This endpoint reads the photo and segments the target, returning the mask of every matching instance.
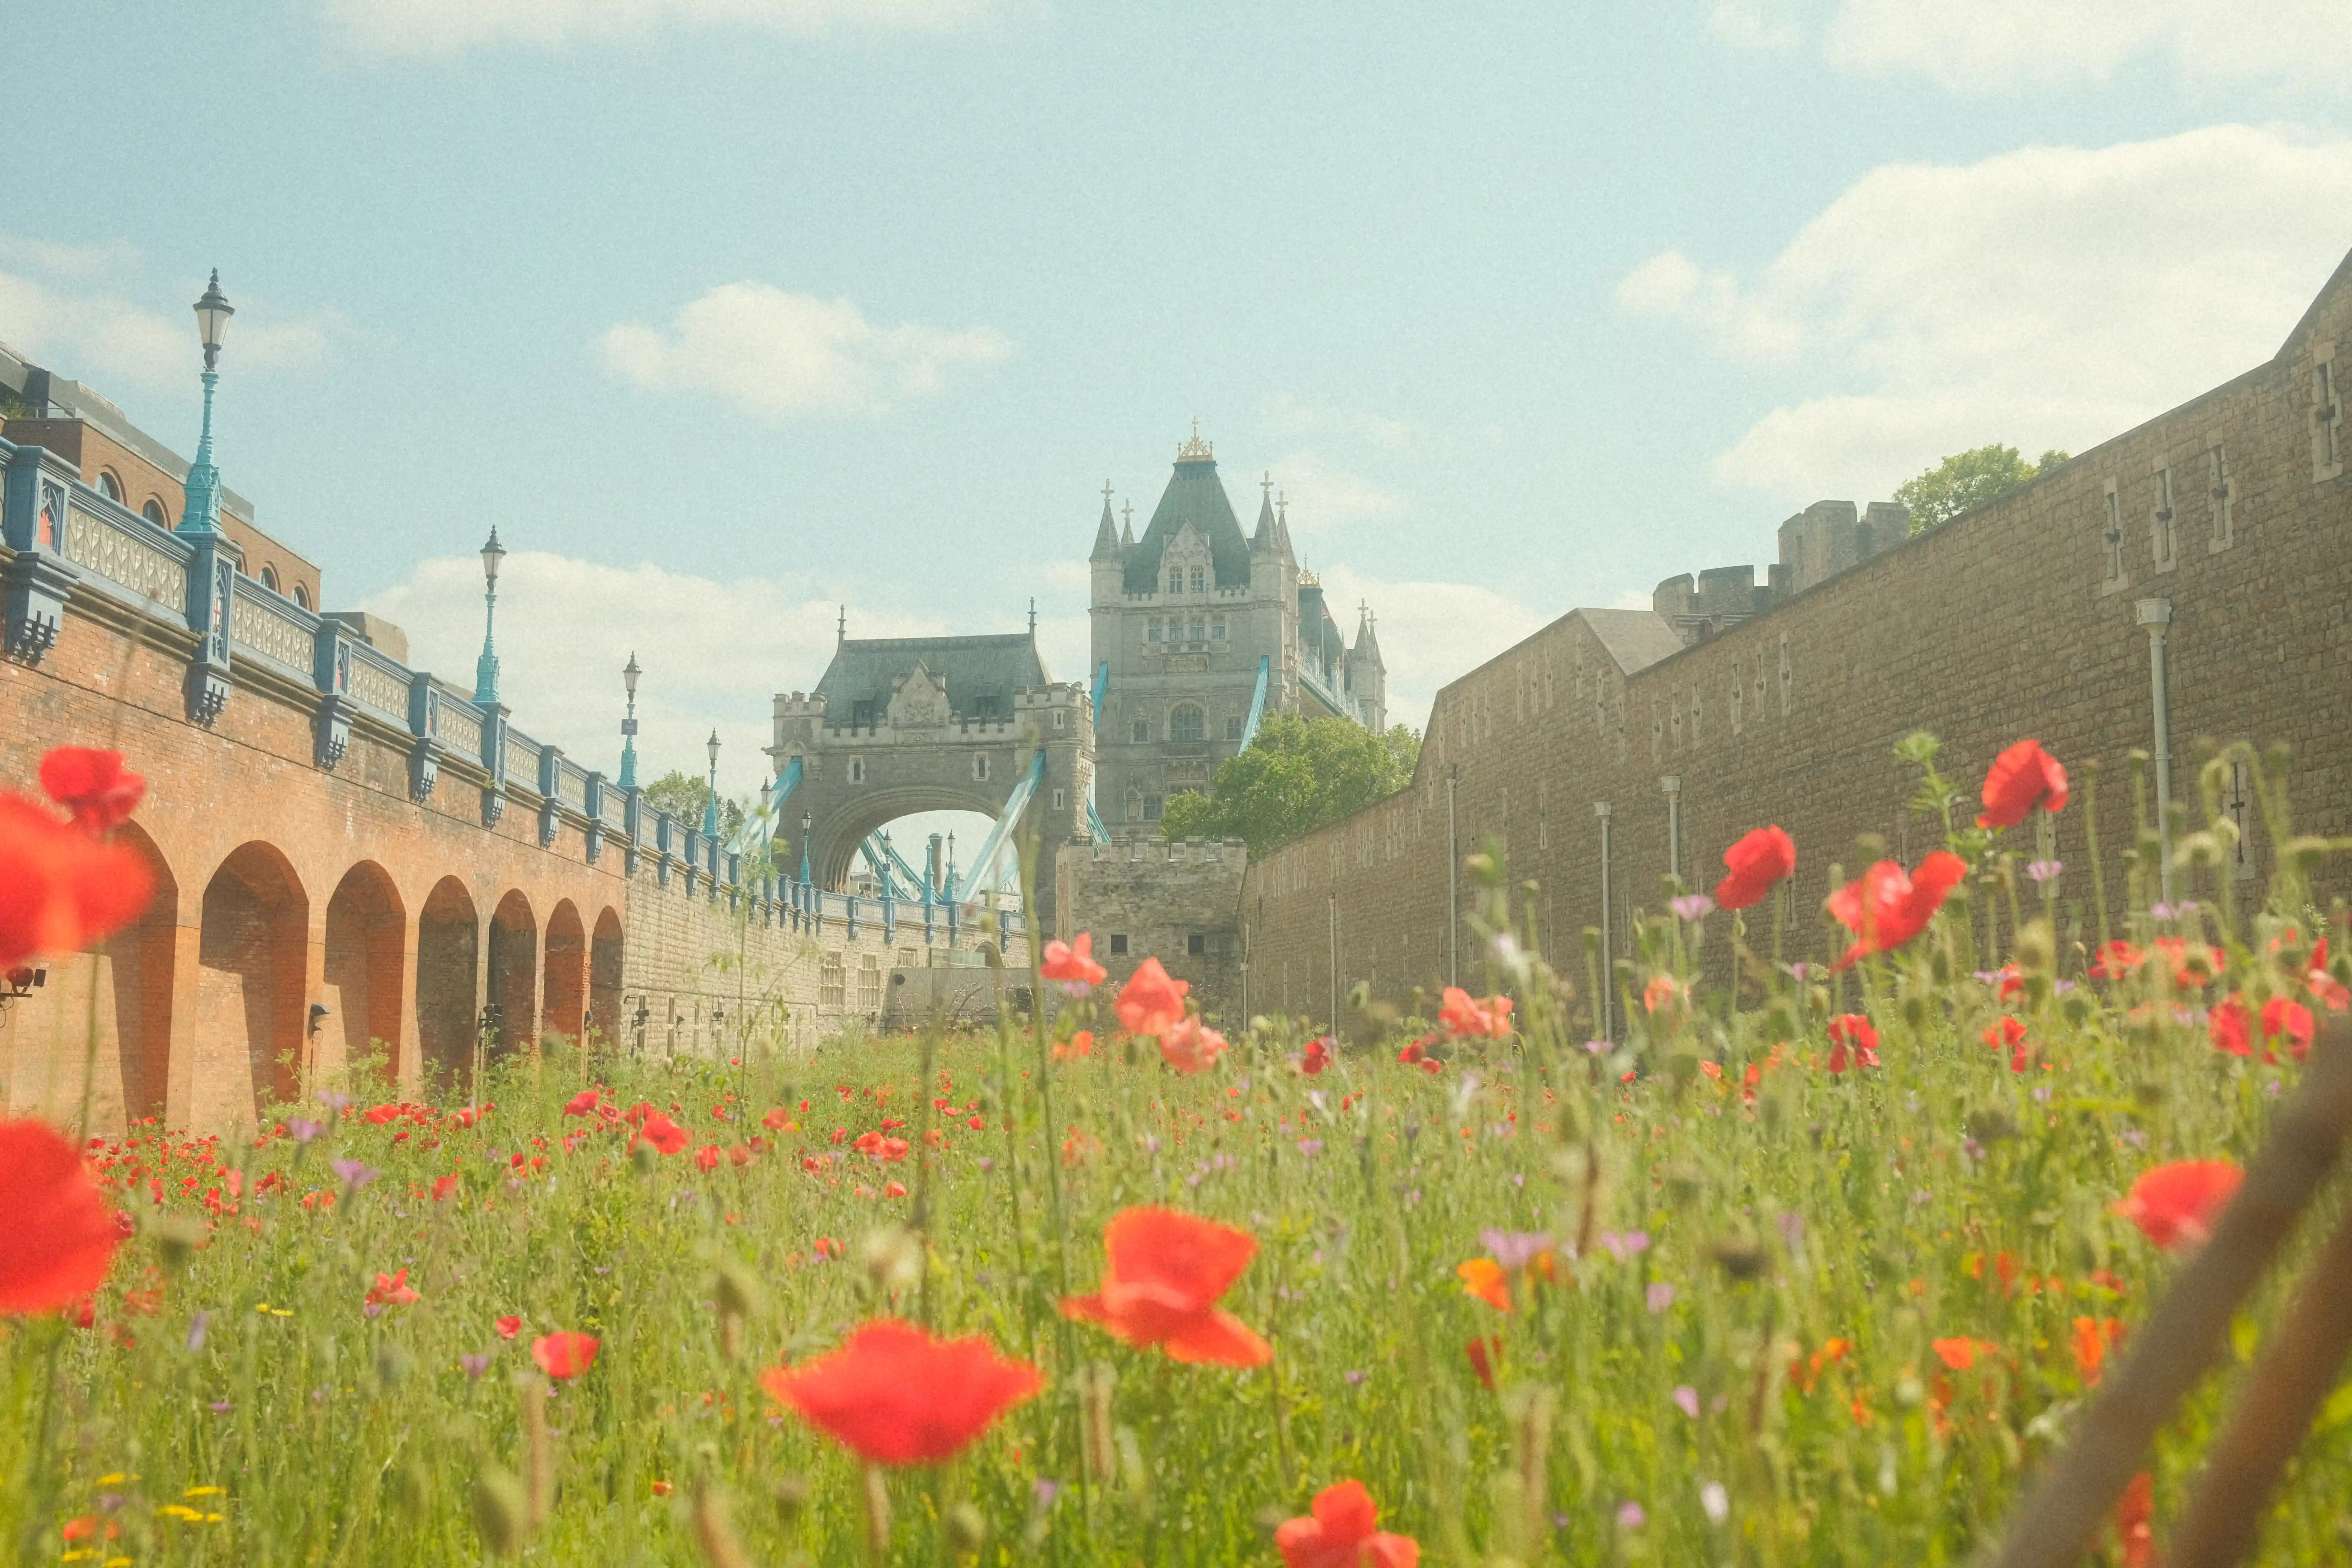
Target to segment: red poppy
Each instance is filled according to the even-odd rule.
[[[93,840],[27,798],[0,792],[0,970],[41,953],[72,952],[92,944],[133,921],[145,909],[152,893],[152,878],[144,859],[125,845]]]
[[[1498,1336],[1486,1336],[1469,1341],[1465,1348],[1466,1356],[1478,1381],[1490,1391],[1496,1386],[1496,1373],[1500,1364],[1502,1354],[1502,1342]]]
[[[1439,1021],[1450,1032],[1458,1036],[1507,1037],[1512,1032],[1509,1018],[1513,1005],[1511,997],[1493,995],[1481,1004],[1458,986],[1448,986],[1443,993]]]
[[[1304,1049],[1300,1063],[1300,1071],[1308,1076],[1318,1075],[1334,1060],[1329,1038],[1318,1037],[1308,1041]]]
[[[533,1342],[531,1351],[533,1360],[546,1374],[558,1380],[568,1380],[584,1373],[593,1364],[601,1343],[596,1337],[572,1331],[563,1331],[541,1337]]]
[[[0,1192],[7,1194],[8,1245],[0,1248],[0,1316],[27,1316],[55,1311],[86,1297],[104,1282],[121,1234],[79,1152],[69,1142],[38,1120],[0,1121]]]
[[[1846,1071],[1849,1047],[1858,1066],[1874,1067],[1881,1065],[1875,1052],[1880,1037],[1866,1016],[1844,1013],[1832,1018],[1826,1027],[1832,1048],[1827,1066],[1832,1074]]]
[[[1427,1049],[1427,1042],[1423,1039],[1416,1038],[1407,1042],[1399,1051],[1396,1058],[1400,1063],[1407,1065],[1417,1065],[1430,1059]]]
[[[1714,895],[1717,905],[1726,910],[1739,910],[1753,906],[1766,896],[1773,883],[1792,874],[1796,854],[1790,837],[1776,825],[1753,829],[1735,843],[1723,856],[1728,873],[1718,882]]]
[[[2275,995],[2264,1003],[2262,1015],[2263,1031],[2266,1043],[2282,1037],[2285,1039],[2290,1055],[2299,1062],[2307,1055],[2314,1036],[2315,1020],[2307,1008],[2287,997]]]
[[[1052,1050],[1053,1058],[1057,1061],[1090,1057],[1095,1039],[1091,1031],[1082,1029],[1075,1032],[1068,1040],[1056,1042]]]
[[[1040,970],[1043,978],[1073,985],[1090,987],[1102,983],[1108,976],[1107,969],[1092,961],[1090,954],[1091,934],[1080,931],[1072,944],[1054,940],[1046,944]]]
[[[2120,1542],[2122,1568],[2153,1568],[2158,1560],[2152,1528],[2153,1507],[2151,1473],[2143,1470],[2133,1476],[2118,1500],[2114,1517]]]
[[[432,1190],[433,1201],[437,1202],[444,1201],[455,1193],[458,1185],[458,1177],[454,1174],[446,1174],[436,1179]]]
[[[68,746],[51,749],[43,758],[38,773],[44,792],[69,812],[76,825],[93,837],[101,837],[127,820],[144,796],[145,781],[142,775],[125,771],[121,752]]]
[[[1190,988],[1188,983],[1171,978],[1156,957],[1147,958],[1123,987],[1115,1005],[1122,1026],[1132,1034],[1156,1036],[1181,1021],[1185,1015],[1183,1000]]]
[[[1960,1337],[1931,1341],[1931,1347],[1947,1367],[1953,1371],[1963,1372],[1970,1370],[1979,1355],[1997,1351],[2000,1347],[1996,1343]]]
[[[2171,1251],[2196,1247],[2206,1241],[2243,1180],[2243,1171],[2229,1161],[2186,1161],[2152,1168],[2139,1175],[2126,1197],[2114,1205],[2116,1212],[2135,1223],[2156,1246]]]
[[[1884,860],[1873,865],[1859,878],[1831,895],[1826,902],[1830,914],[1856,935],[1856,941],[1832,966],[1833,970],[1845,970],[1865,954],[1893,951],[1923,932],[1952,889],[1967,874],[1966,863],[1949,851],[1937,850],[1925,857],[1916,874],[1906,874],[1896,861]]]
[[[518,1334],[522,1325],[522,1321],[519,1316],[509,1315],[498,1318],[494,1325],[497,1332],[502,1340],[512,1341]]]
[[[721,1157],[721,1151],[715,1145],[705,1145],[695,1152],[695,1163],[700,1170],[706,1173],[715,1170]]]
[[[861,1324],[835,1352],[794,1368],[774,1367],[761,1373],[760,1383],[769,1394],[871,1464],[902,1465],[947,1461],[972,1443],[1005,1411],[1038,1393],[1044,1380],[1035,1367],[1003,1357],[982,1336],[944,1342],[907,1322],[886,1319]]]
[[[2113,940],[2102,944],[2090,972],[2095,978],[2116,980],[2126,978],[2135,973],[2146,963],[2146,952],[2128,942]]]
[[[2242,996],[2234,993],[2213,1005],[2209,1016],[2209,1037],[2214,1048],[2235,1056],[2250,1058],[2252,1053],[2251,1023],[2249,1014]]]
[[[1645,1013],[1652,1015],[1676,1007],[1685,998],[1685,985],[1672,974],[1654,973],[1644,987],[1643,999]]]
[[[1099,1323],[1122,1342],[1139,1346],[1158,1345],[1175,1361],[1248,1367],[1269,1362],[1272,1347],[1238,1319],[1214,1306],[1247,1266],[1258,1245],[1250,1234],[1163,1207],[1130,1207],[1115,1215],[1104,1231],[1107,1260],[1104,1280],[1097,1295],[1063,1298],[1060,1306],[1066,1317]]]
[[[2167,963],[2175,989],[2198,989],[2208,984],[2222,971],[2226,961],[2221,950],[2202,942],[2192,943],[2180,937],[2159,937],[2153,945]]]
[[[1185,1017],[1160,1033],[1160,1043],[1164,1060],[1178,1072],[1190,1075],[1207,1069],[1228,1047],[1228,1042],[1220,1033],[1204,1026],[1197,1016]]]
[[[2028,739],[2014,743],[1996,758],[1987,773],[1982,791],[1985,811],[1976,820],[1979,828],[2009,828],[2021,824],[2036,805],[2043,805],[2053,816],[2063,809],[2069,797],[2066,769],[2042,749],[2037,741]]]
[[[366,1293],[365,1301],[372,1305],[404,1305],[412,1304],[421,1299],[419,1293],[406,1284],[408,1270],[404,1268],[394,1274],[377,1273],[374,1286]]]
[[[566,1117],[583,1117],[595,1115],[601,1096],[599,1089],[592,1088],[582,1091],[568,1101],[562,1114]]]
[[[1323,1489],[1312,1500],[1310,1515],[1285,1521],[1276,1530],[1276,1543],[1286,1568],[1417,1568],[1419,1548],[1413,1538],[1377,1530],[1378,1508],[1362,1482],[1350,1479]]]
[[[687,1146],[690,1139],[685,1130],[660,1111],[648,1110],[639,1129],[638,1137],[654,1147],[659,1152],[666,1155],[681,1152]],[[632,1148],[637,1140],[632,1139]]]

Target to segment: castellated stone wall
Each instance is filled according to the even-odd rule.
[[[1244,993],[1244,960],[1234,912],[1247,859],[1239,841],[1167,841],[1149,833],[1119,833],[1104,845],[1080,840],[1059,850],[1055,873],[1064,909],[1074,912],[1069,929],[1091,931],[1093,957],[1109,972],[1105,991],[1114,994],[1147,957],[1158,957],[1171,976],[1184,981],[1212,1023],[1236,1025],[1249,1010],[1266,1012],[1269,1000],[1258,987]]]
[[[2034,735],[2084,778],[2086,763],[2100,762],[2099,815],[2108,909],[2120,912],[2133,806],[2127,752],[2152,747],[2151,651],[2139,605],[2167,603],[2174,795],[2196,806],[2200,738],[2288,743],[2296,831],[2352,834],[2352,742],[2337,708],[2352,668],[2352,494],[2341,458],[2352,441],[2333,367],[2352,352],[2352,261],[2347,262],[2273,361],[2088,452],[1982,509],[1845,571],[1760,616],[1620,678],[1581,611],[1564,617],[1441,691],[1413,783],[1402,793],[1273,853],[1249,868],[1239,912],[1255,992],[1320,1014],[1330,993],[1334,922],[1340,992],[1360,978],[1390,1000],[1444,984],[1449,969],[1449,779],[1461,852],[1499,842],[1513,879],[1538,882],[1531,907],[1543,945],[1580,977],[1581,931],[1604,923],[1620,955],[1635,910],[1659,908],[1669,858],[1669,779],[1679,780],[1681,872],[1692,885],[1712,887],[1726,847],[1751,826],[1778,821],[1798,843],[1790,955],[1827,952],[1820,907],[1836,862],[1858,869],[1857,835],[1874,834],[1908,865],[1940,842],[1940,827],[1906,810],[1916,776],[1889,749],[1915,728],[1944,738],[1943,769],[1972,787],[2002,745]],[[2062,906],[2087,899],[2091,868],[2078,797],[2055,826]],[[2249,808],[2245,889],[2270,872],[2272,836]],[[1458,975],[1473,988],[1488,983],[1482,952],[1465,928]],[[2176,890],[2210,898],[2211,873],[2198,872]],[[2352,889],[2340,867],[2322,879],[2321,897]],[[1603,807],[1608,833],[1608,905],[1602,903]]]

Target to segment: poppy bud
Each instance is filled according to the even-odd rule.
[[[1913,989],[1902,998],[1901,1010],[1906,1022],[1914,1032],[1925,1031],[1928,1017],[1927,999],[1923,993]]]
[[[868,1233],[860,1242],[860,1262],[877,1290],[887,1297],[912,1289],[922,1278],[924,1260],[921,1244],[902,1228],[889,1226]]]
[[[1794,1038],[1797,1032],[1797,1024],[1793,1007],[1788,998],[1775,995],[1767,1005],[1762,1019],[1763,1037],[1768,1045],[1783,1044]]]
[[[1108,1479],[1116,1463],[1111,1420],[1111,1401],[1117,1375],[1108,1364],[1097,1362],[1080,1372],[1079,1387],[1083,1417],[1083,1457],[1091,1479],[1099,1483]]]
[[[2220,838],[2215,832],[2208,830],[2189,835],[2178,842],[2175,853],[2175,863],[2203,868],[2221,865],[2224,851]]]
[[[2018,1135],[2018,1125],[2006,1112],[1999,1110],[1986,1110],[1969,1113],[1963,1123],[1968,1135],[1980,1143],[1989,1145]]]
[[[953,1552],[960,1556],[975,1555],[986,1542],[987,1526],[985,1518],[972,1503],[967,1500],[953,1505],[948,1511],[945,1521],[949,1542]]]
[[[161,1262],[175,1271],[184,1267],[193,1252],[206,1234],[205,1226],[191,1216],[183,1215],[167,1215],[154,1221],[152,1225]]]
[[[1751,1281],[1763,1276],[1769,1265],[1769,1256],[1762,1247],[1752,1240],[1742,1238],[1727,1238],[1717,1241],[1710,1249],[1710,1256],[1730,1279],[1738,1281]]]
[[[757,1275],[739,1259],[729,1258],[719,1262],[714,1288],[715,1298],[722,1312],[745,1317],[758,1314],[764,1307],[764,1294]]]
[[[472,1493],[472,1505],[476,1526],[487,1550],[494,1556],[510,1556],[520,1546],[525,1534],[526,1503],[521,1484],[513,1475],[495,1466],[485,1465],[478,1471]]]

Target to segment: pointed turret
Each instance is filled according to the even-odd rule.
[[[1132,525],[1132,505],[1130,501],[1124,504],[1123,514],[1124,525],[1121,536],[1122,548],[1130,547],[1135,543],[1135,536]]]
[[[1375,620],[1367,605],[1360,604],[1360,621],[1351,653],[1357,659],[1369,660],[1372,665],[1384,668],[1384,664],[1376,637]]]
[[[1103,490],[1104,501],[1096,541],[1089,559],[1097,562],[1115,559],[1121,546],[1112,505],[1112,487],[1108,480]]]
[[[1287,528],[1286,516],[1286,496],[1278,496],[1276,505],[1275,531],[1280,552],[1285,559],[1295,560],[1292,540]]]
[[[1262,497],[1261,506],[1250,541],[1252,553],[1268,552],[1276,548],[1276,542],[1277,525],[1272,500],[1270,470],[1261,480]]]

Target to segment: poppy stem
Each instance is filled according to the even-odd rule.
[[[866,1527],[866,1540],[867,1561],[875,1568],[881,1568],[887,1562],[891,1523],[890,1507],[886,1471],[879,1464],[868,1462],[863,1468],[863,1491]]]
[[[2087,850],[2091,869],[2093,898],[2098,926],[2100,946],[2103,952],[2112,939],[2096,817],[2096,788],[2100,768],[2096,758],[2084,763],[2083,816]]]

